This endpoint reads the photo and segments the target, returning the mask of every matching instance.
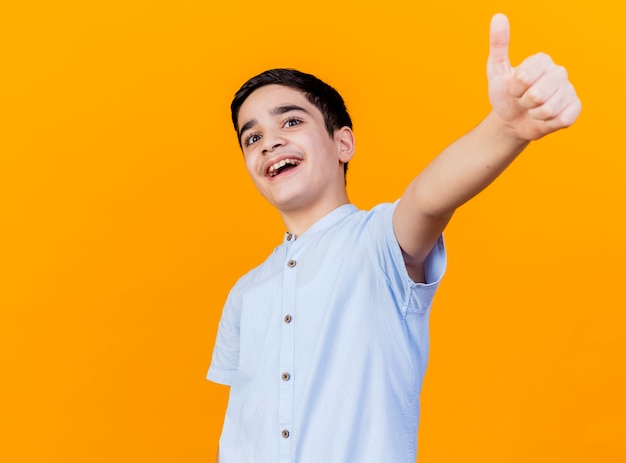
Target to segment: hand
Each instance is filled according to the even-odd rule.
[[[567,72],[564,67],[556,65],[548,55],[541,53],[529,57],[515,68],[510,65],[508,54],[508,47],[510,36],[510,29],[507,17],[502,14],[497,14],[491,19],[490,36],[490,51],[487,63],[487,72],[489,84],[489,98],[494,112],[515,135],[524,140],[536,140],[550,133],[569,126],[576,120],[581,110],[581,103],[577,96],[574,88],[568,79]]]

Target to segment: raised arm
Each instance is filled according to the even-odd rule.
[[[409,184],[398,205],[393,218],[394,231],[403,252],[406,265],[410,275],[416,281],[424,281],[424,260],[456,209],[488,186],[516,157],[530,142],[572,124],[580,114],[581,104],[564,68],[555,64],[549,56],[541,53],[529,57],[517,67],[512,67],[508,59],[509,25],[507,17],[499,13],[492,18],[490,30],[490,51],[487,63],[488,92],[492,110],[480,124],[448,147],[439,155]]]

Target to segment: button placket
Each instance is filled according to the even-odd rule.
[[[295,355],[295,331],[294,316],[297,309],[295,305],[296,299],[296,287],[298,268],[298,252],[300,240],[295,241],[292,236],[290,241],[288,233],[287,238],[286,252],[283,270],[282,306],[281,343],[279,371],[275,372],[279,378],[279,424],[278,432],[281,436],[279,446],[279,463],[291,462],[291,446],[293,426],[293,418]]]

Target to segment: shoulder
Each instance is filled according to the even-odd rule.
[[[393,213],[397,205],[397,201],[393,203],[386,202],[378,204],[369,209],[359,209],[337,225],[340,230],[342,227],[351,228],[349,227],[367,229],[378,224],[382,225],[386,223],[391,224]]]

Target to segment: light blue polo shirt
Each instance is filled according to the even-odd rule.
[[[445,270],[446,258],[442,237],[437,241],[426,262],[426,284],[415,284],[409,277],[392,226],[392,215],[397,203],[380,205],[369,211],[360,211],[352,204],[342,205],[317,222],[297,239],[289,233],[264,263],[241,278],[230,292],[222,314],[208,379],[232,386],[220,441],[220,463],[414,463],[416,459],[419,397],[429,349],[428,319],[433,296]]]

